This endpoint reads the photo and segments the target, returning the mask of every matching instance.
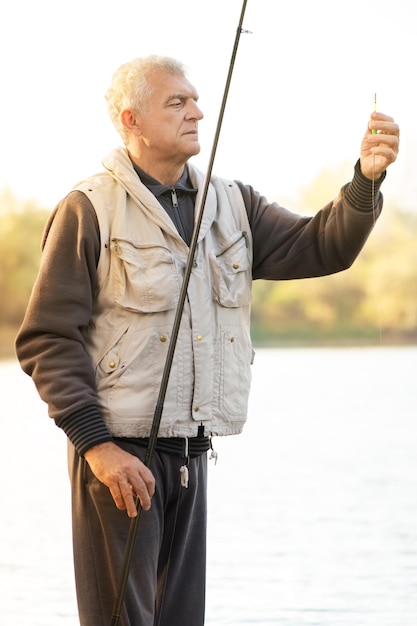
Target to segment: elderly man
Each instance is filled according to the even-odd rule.
[[[202,117],[196,90],[189,82],[179,61],[154,55],[124,64],[115,74],[107,96],[109,113],[125,144],[104,159],[104,171],[82,182],[59,203],[46,226],[41,267],[15,347],[23,369],[32,377],[55,422],[68,436],[72,492],[74,561],[81,626],[108,626],[119,580],[130,521],[136,514],[135,497],[139,498],[143,510],[121,619],[124,626],[200,626],[204,625],[207,455],[213,437],[240,433],[246,418],[252,358],[249,323],[252,279],[278,280],[326,275],[348,268],[361,250],[382,208],[380,189],[387,166],[397,158],[400,131],[391,117],[374,111],[367,126],[352,179],[315,217],[301,217],[267,200],[247,184],[213,177],[209,188],[171,372],[152,467],[143,464],[195,219],[194,209],[203,184],[203,174],[188,161],[200,151],[198,125]]]

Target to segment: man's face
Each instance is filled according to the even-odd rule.
[[[159,71],[154,71],[150,76],[150,80],[153,90],[146,112],[137,116],[141,134],[141,139],[147,152],[160,161],[185,161],[192,156],[198,154],[200,150],[200,145],[198,139],[198,121],[202,119],[203,115],[197,104],[198,96],[196,91],[186,77]]]

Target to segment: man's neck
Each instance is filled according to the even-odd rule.
[[[175,185],[181,177],[184,171],[185,164],[177,164],[169,163],[171,164],[149,162],[147,159],[139,157],[138,155],[132,154],[129,150],[129,155],[134,164],[153,178],[162,184],[167,186],[174,187]]]

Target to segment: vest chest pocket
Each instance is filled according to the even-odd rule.
[[[146,313],[152,313],[166,311],[176,308],[180,286],[174,258],[171,252],[165,247],[153,244],[143,244],[123,239],[113,238],[111,242],[111,262],[114,297],[117,304],[126,309]]]
[[[237,232],[211,259],[213,274],[213,287],[215,300],[221,305],[225,307],[238,307],[248,305],[252,298],[251,293],[252,271],[249,257],[245,232]]]

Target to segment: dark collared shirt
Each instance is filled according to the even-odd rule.
[[[141,181],[152,193],[157,199],[163,207],[175,225],[180,235],[189,246],[192,238],[194,223],[194,215],[195,199],[197,190],[193,188],[189,176],[188,169],[186,166],[182,175],[174,187],[170,187],[161,183],[149,175],[133,163],[133,166]]]

